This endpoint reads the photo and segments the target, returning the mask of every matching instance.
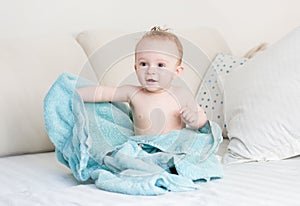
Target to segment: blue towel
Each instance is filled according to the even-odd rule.
[[[134,136],[133,125],[130,108],[124,103],[84,103],[75,88],[77,88],[94,84],[89,81],[72,74],[63,73],[56,80],[46,95],[44,101],[44,112],[45,126],[49,137],[55,146],[58,160],[65,165],[70,168],[75,178],[81,182],[93,180],[98,188],[109,191],[135,195],[158,195],[170,191],[186,191],[198,189],[201,182],[221,178],[223,174],[222,167],[215,154],[222,139],[221,130],[216,123],[208,121],[206,125],[198,131],[187,128],[180,130],[175,130],[165,134],[157,135],[148,135]]]

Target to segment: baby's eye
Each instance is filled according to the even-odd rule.
[[[165,67],[165,64],[163,63],[158,63],[158,67],[161,68]]]
[[[145,62],[141,62],[140,61],[139,66],[143,67],[147,66],[147,63]]]

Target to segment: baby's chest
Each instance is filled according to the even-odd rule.
[[[155,119],[164,118],[174,118],[178,117],[180,108],[181,108],[179,101],[174,97],[170,95],[163,95],[156,97],[147,96],[145,95],[146,96],[141,96],[137,98],[132,99],[132,103],[131,101],[133,111],[135,118],[142,119],[151,119],[155,117]]]

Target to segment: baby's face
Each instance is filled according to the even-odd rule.
[[[135,68],[138,79],[142,86],[147,90],[151,92],[159,92],[163,91],[171,86],[172,80],[182,71],[182,67],[178,65],[178,57],[179,53],[175,43],[171,41],[165,40],[145,39],[137,46],[136,53]]]

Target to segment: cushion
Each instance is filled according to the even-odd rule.
[[[223,98],[223,88],[218,86],[218,82],[219,76],[224,74],[228,74],[234,69],[239,66],[244,66],[248,58],[239,57],[226,54],[222,53],[219,53],[212,62],[207,70],[202,82],[196,98],[198,103],[204,110],[208,118],[209,119],[219,124],[223,131],[223,136],[227,136],[225,128],[227,127],[224,123],[223,106],[224,101]]]
[[[135,74],[134,67],[134,49],[137,42],[145,32],[138,32],[134,33],[126,31],[114,30],[116,31],[96,30],[89,31],[84,31],[77,36],[77,40],[84,49],[89,58],[94,69],[99,82],[104,85],[110,85],[115,86],[125,84],[138,84]],[[194,95],[196,95],[205,72],[217,52],[230,53],[230,50],[225,42],[218,32],[213,29],[207,28],[172,31],[173,33],[177,34],[183,44],[184,50],[183,65],[186,69],[181,74],[181,78],[176,80],[175,84],[186,87],[191,90]]]
[[[0,66],[1,70],[0,81],[0,94],[1,98],[0,107],[0,156],[5,156],[15,154],[31,153],[49,151],[53,150],[53,147],[49,140],[44,128],[43,115],[43,100],[44,96],[58,76],[60,74],[65,71],[76,73],[80,73],[85,66],[85,73],[89,71],[87,62],[87,57],[76,41],[72,36],[63,36],[48,35],[50,36],[20,39],[0,39]],[[83,74],[87,76],[92,75]]]
[[[300,154],[300,106],[300,26],[263,52],[255,56],[247,62],[243,69],[237,69],[233,71],[228,75],[222,76],[221,81],[224,87],[224,96],[225,120],[230,141],[226,153],[223,158],[224,163],[228,163],[250,161],[256,161],[279,160],[295,156]]]

